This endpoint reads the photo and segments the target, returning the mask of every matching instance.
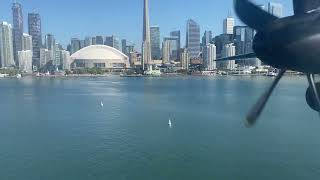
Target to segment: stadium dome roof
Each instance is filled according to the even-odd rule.
[[[128,55],[127,57],[125,54],[118,50],[112,47],[104,45],[92,45],[79,50],[71,55],[71,59],[76,60],[76,59],[87,60],[121,60],[128,59]]]

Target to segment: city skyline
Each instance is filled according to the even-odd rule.
[[[142,14],[141,10],[142,2],[138,0],[133,2],[126,0],[121,0],[117,2],[110,2],[110,6],[120,10],[107,12],[105,11],[99,11],[100,7],[99,4],[103,6],[104,2],[79,3],[72,1],[64,2],[64,6],[58,8],[62,10],[58,14],[52,9],[56,8],[59,3],[51,1],[42,2],[37,0],[32,3],[22,0],[17,2],[22,4],[24,23],[24,32],[27,32],[27,28],[26,20],[27,14],[33,12],[34,9],[40,13],[42,21],[42,28],[43,34],[52,34],[56,36],[57,41],[65,47],[70,41],[70,39],[74,37],[82,39],[87,36],[105,35],[105,36],[114,34],[119,37],[127,39],[137,44],[141,44],[141,29],[142,25],[141,18]],[[171,7],[164,6],[167,0],[159,2],[150,0],[150,26],[160,26],[161,30],[161,39],[169,35],[172,30],[181,30],[182,37],[181,42],[183,48],[185,40],[185,24],[188,18],[192,18],[200,24],[201,28],[201,34],[206,30],[210,30],[216,35],[222,33],[221,24],[223,19],[228,16],[229,11],[233,11],[233,1],[219,2],[212,2],[208,0],[203,0],[184,3],[183,9],[186,11],[175,11],[178,4],[184,2],[183,0],[170,1]],[[6,21],[12,24],[11,10],[12,2],[3,2],[0,1],[2,5],[0,8],[1,21]],[[84,10],[84,6],[92,7],[95,3],[93,10],[89,12],[80,20],[77,11],[70,11],[72,5],[73,9]],[[284,15],[288,15],[292,14],[291,1],[287,0],[280,1],[276,0],[274,2],[280,2],[285,6]],[[92,18],[103,17],[107,17],[112,14],[118,18],[109,18],[107,22],[105,18],[99,18],[92,22]],[[268,1],[260,0],[255,3],[267,5]],[[200,9],[197,11],[189,11],[192,7]],[[211,8],[198,5],[205,3]],[[71,23],[62,23],[66,20],[62,18],[66,18]],[[241,24],[236,18],[236,24]],[[167,13],[163,13],[164,9]],[[170,17],[170,21],[166,20]],[[130,27],[130,31],[126,30]],[[137,46],[138,50],[141,47]],[[118,9],[122,8],[126,10]],[[109,25],[115,23],[115,25]]]

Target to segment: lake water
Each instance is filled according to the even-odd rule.
[[[320,178],[320,117],[307,107],[304,96],[307,85],[306,77],[285,77],[275,91],[257,125],[250,129],[244,127],[244,116],[273,79],[266,77],[190,77],[156,78],[122,78],[114,76],[99,78],[89,78],[49,79],[45,78],[0,79],[0,180],[7,180],[158,180],[177,180],[218,179],[233,180],[308,179],[312,180]],[[168,118],[172,120],[173,128],[168,127]],[[99,107],[102,100],[104,107]]]

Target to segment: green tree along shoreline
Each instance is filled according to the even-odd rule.
[[[93,67],[95,68],[88,68],[80,69],[76,69],[72,71],[67,70],[65,71],[66,75],[73,74],[86,74],[99,75],[103,75],[106,71],[100,68]]]
[[[21,73],[21,71],[17,69],[0,69],[0,74],[8,74],[10,76],[14,76],[20,73]]]

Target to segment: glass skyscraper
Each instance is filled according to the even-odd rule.
[[[96,36],[96,45],[104,45],[104,40],[103,36]]]
[[[33,53],[33,66],[37,67],[38,70],[40,67],[40,49],[42,45],[42,36],[41,25],[41,21],[40,14],[38,13],[29,13],[28,16],[28,27],[29,35],[33,36],[32,37]]]
[[[77,38],[72,38],[71,41],[71,53],[69,54],[72,54],[80,50],[81,48],[81,41]]]
[[[189,55],[191,59],[196,58],[198,58],[200,53],[200,26],[194,20],[190,19],[187,21],[186,38],[186,46],[188,50]]]
[[[13,57],[13,45],[12,30],[12,26],[6,22],[0,22],[0,67],[2,68],[7,67],[11,67],[15,65]]]
[[[120,46],[120,42],[119,38],[113,35],[111,36],[107,36],[105,39],[105,40],[104,44],[108,46],[112,47],[121,51]]]
[[[164,41],[170,44],[169,45],[168,51],[170,56],[170,60],[177,61],[178,61],[179,57],[178,53],[180,49],[179,46],[179,42],[178,44],[179,40],[178,37],[166,37],[165,36]]]
[[[161,52],[160,45],[161,44],[160,39],[160,27],[156,26],[151,26],[153,27],[150,27],[151,44],[151,56],[153,60],[159,60],[161,56]]]
[[[23,30],[23,19],[22,8],[21,4],[15,2],[12,6],[13,24],[13,44],[14,60],[16,65],[19,66],[18,55],[18,51],[21,51],[22,49]]]
[[[176,38],[177,38],[177,60],[180,61],[180,55],[181,41],[181,34],[179,30],[175,31],[170,32],[170,36]]]

